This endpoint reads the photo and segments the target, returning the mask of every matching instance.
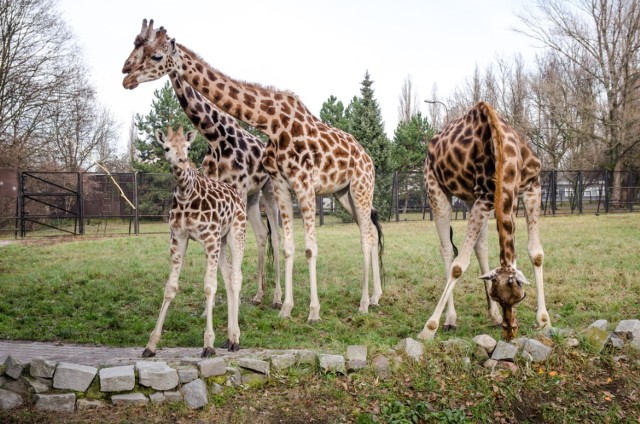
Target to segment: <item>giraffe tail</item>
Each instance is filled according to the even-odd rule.
[[[267,230],[267,276],[270,280],[274,276],[275,272],[274,259],[274,251],[272,242],[271,238],[272,232],[271,223],[270,225],[269,219],[266,220],[267,224],[266,228]]]
[[[481,102],[477,105],[484,113],[487,118],[493,141],[495,166],[495,182],[494,205],[496,219],[499,231],[502,231],[502,226],[504,222],[504,191],[503,187],[504,171],[504,135],[499,118],[495,110],[487,102]]]
[[[383,235],[382,226],[380,222],[377,210],[372,208],[371,213],[371,220],[376,229],[378,236],[378,256],[380,268],[380,274],[383,287],[385,286],[385,281],[386,281],[383,262],[384,244],[384,239]]]

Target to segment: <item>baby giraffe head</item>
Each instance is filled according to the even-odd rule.
[[[147,25],[146,18],[143,22],[141,32],[136,37],[134,44],[134,48],[125,62],[122,72],[127,74],[122,82],[125,89],[134,89],[141,83],[158,79],[175,69],[178,65],[179,55],[175,39],[169,38],[166,30],[162,26],[157,30],[153,30],[153,20]]]
[[[524,285],[529,283],[521,271],[517,270],[514,266],[502,266],[480,277],[482,280],[491,281],[491,288],[489,293],[492,299],[498,303],[502,309],[503,320],[502,325],[504,338],[509,341],[517,336],[518,324],[515,308],[525,297]]]
[[[170,126],[167,129],[167,136],[160,130],[156,130],[155,135],[158,142],[163,149],[165,158],[174,170],[179,168],[183,169],[190,164],[188,155],[192,144],[196,137],[196,131],[191,131],[184,135],[182,125],[175,133]]]

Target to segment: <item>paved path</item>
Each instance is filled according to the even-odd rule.
[[[50,360],[93,366],[127,364],[132,364],[139,360],[143,360],[142,355],[143,347],[125,348],[45,342],[21,341],[0,341],[0,365],[4,363],[6,357],[10,355],[23,363],[28,363],[37,358],[42,358]],[[194,347],[192,348],[159,348],[155,357],[150,359],[170,362],[179,360],[186,357],[199,358],[202,348]],[[236,353],[231,353],[224,349],[216,349],[216,355],[220,357],[228,357],[232,358],[263,353],[276,353],[279,351],[269,350],[260,351],[253,349],[242,349]]]

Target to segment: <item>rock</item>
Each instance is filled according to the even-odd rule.
[[[492,359],[488,359],[483,363],[483,367],[487,369],[493,369],[497,366],[498,362],[497,360]]]
[[[509,361],[513,361],[518,351],[518,346],[513,344],[502,341],[499,341],[496,346],[492,354],[491,359],[498,361],[503,360]]]
[[[5,411],[17,408],[23,405],[23,398],[19,395],[11,391],[0,389],[0,409]]]
[[[224,375],[226,371],[226,363],[223,358],[219,357],[214,358],[209,358],[204,360],[200,360],[197,364],[198,368],[199,368],[201,377],[205,378],[217,376]]]
[[[406,338],[399,343],[396,348],[405,352],[405,354],[417,362],[420,362],[424,353],[424,345],[421,343],[411,338]]]
[[[201,408],[208,404],[208,396],[207,389],[206,385],[202,379],[197,379],[193,381],[184,385],[180,390],[185,402],[186,402],[188,407],[192,409],[196,409]]]
[[[345,362],[345,358],[341,355],[322,354],[318,355],[320,367],[323,372],[327,373],[332,372],[337,373],[346,374]]]
[[[279,355],[274,355],[270,358],[271,360],[271,366],[278,371],[280,371],[291,367],[295,365],[297,360],[295,355],[291,353],[287,353]]]
[[[479,346],[478,345],[473,353],[473,358],[480,363],[482,363],[488,359],[489,359],[490,355],[487,350],[483,347]]]
[[[525,337],[520,337],[511,341],[511,345],[512,344],[516,345],[519,349],[522,349],[527,341],[529,339]]]
[[[179,391],[165,391],[164,394],[164,398],[165,402],[170,403],[179,402],[183,401],[183,396],[181,392]]]
[[[75,393],[67,393],[63,394],[39,394],[35,396],[35,409],[41,411],[64,412],[73,412],[75,408],[76,397]]]
[[[241,374],[242,381],[242,385],[250,387],[259,387],[268,381],[267,376],[263,374],[249,371],[250,372],[245,372]]]
[[[226,372],[230,374],[227,379],[226,384],[229,386],[234,387],[238,386],[242,384],[242,377],[239,369],[234,367],[226,367]]]
[[[488,355],[491,355],[497,344],[497,342],[494,338],[489,335],[485,334],[481,334],[473,338],[473,342],[478,346],[482,348],[486,351]]]
[[[99,372],[100,388],[101,392],[113,392],[132,391],[135,385],[135,377],[133,364],[126,366],[122,366],[106,368],[102,368]]]
[[[347,363],[347,370],[352,371],[358,370],[366,367],[367,362],[367,347],[363,345],[352,345],[347,347],[346,357]]]
[[[257,359],[249,358],[240,358],[238,361],[238,366],[247,369],[258,372],[262,374],[269,375],[269,362]]]
[[[548,327],[548,326],[540,333],[544,336],[549,338],[554,336],[567,337],[573,337],[575,334],[575,330],[574,330],[570,328],[562,328]]]
[[[138,371],[138,380],[141,385],[152,388],[156,390],[170,390],[175,388],[178,384],[178,374],[176,370],[168,366],[166,362],[139,361],[135,363]]]
[[[29,401],[31,397],[32,393],[32,389],[29,383],[24,376],[16,380],[9,378],[7,380],[3,385],[4,389],[20,395],[25,401]]]
[[[585,343],[593,350],[597,353],[600,353],[604,348],[609,338],[609,334],[607,331],[595,326],[590,326],[585,330],[583,334]]]
[[[149,395],[149,401],[152,403],[161,403],[165,402],[165,393],[163,392],[154,392]]]
[[[191,366],[182,366],[177,369],[180,384],[188,383],[197,379],[199,375],[198,372],[198,368]]]
[[[185,357],[181,359],[180,364],[181,365],[196,365],[203,360],[201,359],[203,358],[189,357]]]
[[[496,366],[497,369],[504,370],[508,372],[508,373],[515,374],[519,371],[519,367],[515,363],[507,361],[499,361]]]
[[[603,319],[602,319],[594,322],[587,327],[587,329],[592,328],[597,328],[603,331],[606,331],[607,329],[608,321]]]
[[[553,349],[545,345],[539,341],[534,339],[528,339],[524,346],[524,351],[528,352],[531,356],[533,362],[542,362],[548,359]]]
[[[306,365],[304,364],[312,365],[316,365],[317,361],[317,355],[314,351],[306,350],[298,350],[296,352],[297,364],[300,365]]]
[[[123,394],[113,395],[111,398],[113,405],[144,405],[149,403],[149,399],[145,395],[141,393],[129,393],[127,394]]]
[[[53,387],[59,389],[67,389],[80,392],[83,392],[87,390],[97,373],[97,368],[90,366],[60,362],[55,371],[53,381]]]
[[[20,363],[17,359],[10,355],[8,355],[4,363],[4,371],[5,375],[10,377],[16,380],[21,376],[24,369],[24,365]]]
[[[623,347],[625,343],[624,339],[623,339],[615,333],[610,334],[609,343],[613,348],[619,349]]]
[[[640,340],[640,320],[636,319],[631,320],[623,320],[619,322],[615,330],[614,329],[614,333],[624,340]]]
[[[51,361],[40,358],[35,358],[37,359],[32,360],[30,366],[30,375],[34,377],[47,378],[52,378],[54,374],[57,362]]]
[[[533,357],[529,352],[525,351],[521,351],[520,355],[526,362],[530,363],[534,362]]]
[[[372,359],[372,363],[376,371],[378,376],[382,379],[388,379],[391,375],[390,365],[387,357],[383,355],[377,355]]]
[[[37,394],[45,393],[51,390],[52,384],[51,380],[30,377],[30,378],[25,377],[24,380],[30,387],[33,392]]]
[[[579,346],[580,342],[577,338],[569,338],[565,340],[564,345],[565,347],[570,348],[574,348]]]
[[[77,399],[76,404],[76,409],[79,411],[92,410],[104,408],[106,405],[104,401],[93,399],[88,399],[84,398],[82,399]]]

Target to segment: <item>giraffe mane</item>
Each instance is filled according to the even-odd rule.
[[[232,78],[223,72],[216,68],[212,66],[201,56],[185,46],[183,44],[177,43],[181,50],[197,59],[207,65],[207,66],[226,79],[231,81],[235,81],[241,84],[241,85],[253,88],[257,90],[261,90],[271,92],[275,94],[281,94],[287,96],[291,96],[295,98],[302,103],[298,96],[293,92],[289,90],[282,90],[274,86],[268,85],[264,85],[257,83],[243,80],[239,80]]]
[[[503,228],[504,211],[503,207],[504,201],[503,191],[504,165],[504,136],[501,130],[498,117],[494,109],[487,102],[481,102],[477,105],[485,111],[491,131],[494,144],[495,166],[495,182],[494,207],[497,224],[500,232]]]

